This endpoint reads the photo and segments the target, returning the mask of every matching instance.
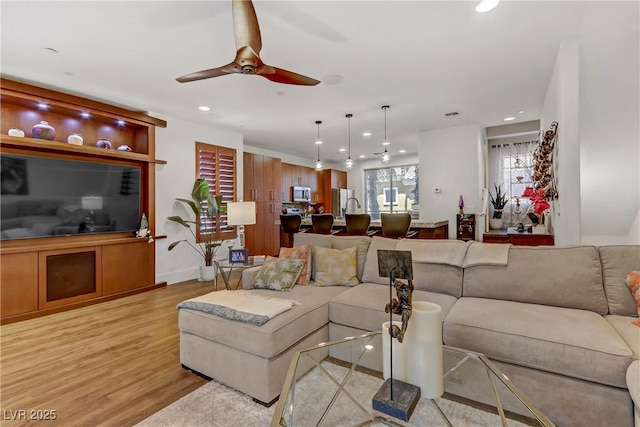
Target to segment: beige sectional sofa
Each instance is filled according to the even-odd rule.
[[[411,250],[414,262],[414,299],[439,303],[443,313],[443,340],[445,344],[484,353],[558,426],[599,425],[634,426],[634,399],[638,405],[638,360],[640,353],[640,328],[630,323],[637,315],[636,305],[623,280],[628,271],[640,270],[640,246],[517,247],[445,240],[395,240],[378,237],[343,237],[302,233],[295,236],[295,246],[307,244],[341,249],[358,245],[358,277],[362,283],[353,287],[297,286],[287,294],[266,290],[254,291],[296,300],[302,303],[259,327],[191,310],[180,310],[179,317],[182,362],[185,367],[219,380],[266,403],[277,398],[293,349],[378,329],[388,317],[383,308],[389,297],[388,279],[378,277],[377,249]],[[445,391],[481,402],[491,403],[492,393],[482,388],[485,372],[476,372],[470,367],[460,371]],[[243,282],[247,288],[259,268],[244,271]],[[506,401],[507,409],[521,412],[516,402]],[[640,427],[639,410],[636,405],[636,427]],[[331,354],[348,361],[350,354]]]

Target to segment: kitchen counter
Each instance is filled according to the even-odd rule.
[[[442,220],[440,221],[412,221],[409,229],[420,231],[412,238],[427,239],[448,239],[448,232],[449,220]],[[333,229],[344,229],[346,226],[345,220],[341,218],[336,218],[334,221]],[[309,229],[312,225],[311,218],[305,216],[302,220],[301,228]],[[372,220],[370,224],[370,230],[381,230],[381,220]]]

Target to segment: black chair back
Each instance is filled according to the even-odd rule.
[[[286,246],[290,248],[293,247],[293,235],[299,232],[302,220],[301,215],[295,214],[290,214],[286,215],[280,215],[280,222],[282,231],[287,235],[287,244]]]
[[[408,213],[381,213],[381,223],[382,233],[384,237],[397,238],[402,238],[406,237],[411,223],[411,215]]]
[[[334,218],[333,214],[315,214],[311,216],[313,233],[322,234],[331,234],[332,226],[333,228]]]
[[[346,233],[350,235],[366,235],[370,224],[371,218],[369,214],[345,214]]]

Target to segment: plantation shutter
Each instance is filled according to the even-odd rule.
[[[236,200],[237,175],[236,166],[236,150],[234,149],[196,142],[196,173],[197,177],[204,179],[208,182],[212,196],[222,196],[222,203],[232,202]],[[227,226],[227,214],[218,213],[218,214],[211,224],[208,224],[200,230],[200,233],[211,233],[213,238],[217,240],[231,239],[236,237],[235,228]]]

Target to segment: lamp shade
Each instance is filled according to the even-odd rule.
[[[247,202],[229,202],[227,205],[227,223],[231,226],[251,225],[256,223],[256,203],[252,200]]]
[[[84,209],[93,211],[102,209],[102,197],[96,196],[84,196],[86,197],[82,197],[81,202],[83,210]]]

